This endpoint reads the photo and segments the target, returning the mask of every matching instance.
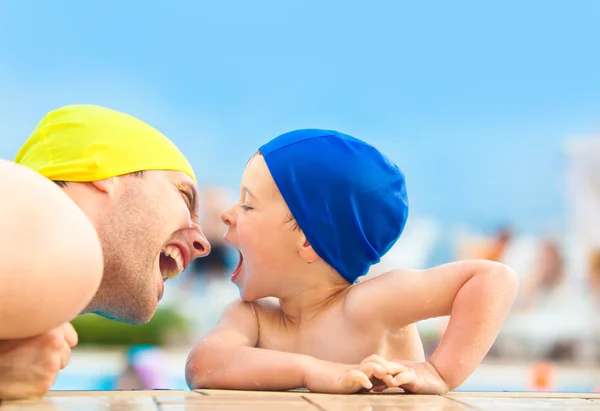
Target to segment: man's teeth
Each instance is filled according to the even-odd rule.
[[[170,257],[175,261],[176,265],[176,270],[163,270],[162,274],[164,278],[172,279],[183,271],[183,257],[178,247],[170,245],[167,245],[162,251],[164,255]]]

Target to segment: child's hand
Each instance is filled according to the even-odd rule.
[[[347,394],[354,393],[363,390],[369,390],[373,388],[375,383],[383,384],[381,382],[387,377],[391,378],[401,372],[405,367],[399,365],[394,363],[389,363],[377,356],[373,355],[364,360],[359,365],[348,365],[332,363],[318,360],[307,365],[305,381],[305,387],[313,392]]]
[[[400,371],[393,375],[385,375],[381,378],[382,384],[376,384],[372,390],[379,392],[389,388],[400,388],[410,393],[442,395],[448,393],[448,387],[446,383],[431,364],[427,362],[423,363],[419,363],[404,361],[386,364],[392,364]],[[391,369],[392,365],[388,365]]]

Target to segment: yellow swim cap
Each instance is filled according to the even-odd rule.
[[[18,152],[15,162],[31,169],[52,180],[80,182],[88,182],[144,170],[172,170],[184,172],[196,182],[193,170],[187,159],[169,139],[149,125],[129,115],[110,109],[93,105],[69,105],[50,112],[43,118],[30,137]]]

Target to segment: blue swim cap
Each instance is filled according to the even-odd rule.
[[[282,134],[259,148],[277,186],[299,226],[318,255],[330,265],[349,282],[353,283],[361,276],[367,273],[371,265],[377,263],[398,239],[404,228],[408,215],[408,203],[404,175],[398,167],[373,146],[351,136],[335,131],[312,129],[304,129]]]

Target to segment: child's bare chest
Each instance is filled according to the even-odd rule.
[[[369,325],[360,326],[343,322],[341,313],[330,312],[325,316],[309,323],[297,326],[286,324],[280,316],[274,316],[262,317],[260,323],[260,332],[258,346],[262,348],[308,355],[317,358],[329,361],[348,364],[358,363],[372,354],[377,354],[388,360],[401,360],[424,361],[423,348],[416,327],[411,326],[394,333]]]

